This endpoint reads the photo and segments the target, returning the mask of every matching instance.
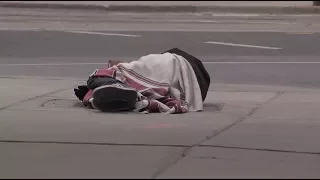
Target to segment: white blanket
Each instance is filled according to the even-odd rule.
[[[152,54],[145,56],[141,57],[138,61],[134,61],[129,63],[121,63],[117,66],[120,68],[123,67],[126,69],[131,71],[130,73],[126,73],[126,71],[122,71],[126,77],[129,77],[133,79],[143,86],[153,88],[161,88],[168,87],[168,93],[174,98],[181,101],[185,101],[187,103],[189,111],[199,111],[203,110],[203,103],[200,88],[194,71],[192,67],[186,59],[181,56],[175,54],[167,53],[163,54]],[[149,79],[145,81],[141,80],[141,76]],[[133,76],[134,73],[137,76]],[[153,81],[155,83],[149,83]],[[140,78],[137,78],[138,75]]]

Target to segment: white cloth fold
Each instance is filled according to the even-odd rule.
[[[186,59],[181,56],[175,54],[169,53],[162,54],[152,54],[145,56],[141,57],[138,61],[134,61],[129,63],[121,63],[116,66],[121,70],[121,67],[126,69],[125,71],[121,71],[125,77],[129,77],[139,84],[149,88],[158,89],[165,88],[172,97],[180,101],[187,103],[189,111],[199,111],[203,110],[203,103],[202,99],[201,92],[195,73],[192,67]]]

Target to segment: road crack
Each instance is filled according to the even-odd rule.
[[[257,105],[257,106],[253,108],[245,115],[240,117],[239,119],[232,123],[219,130],[215,131],[214,131],[212,135],[205,137],[207,138],[199,143],[197,144],[199,145],[205,142],[206,141],[210,140],[217,136],[233,127],[238,124],[252,116],[253,114],[263,107],[263,106],[276,99],[283,94],[285,93],[283,92],[277,92],[275,96],[272,97],[266,101],[262,103]]]
[[[163,144],[165,145],[157,144],[125,144],[115,143],[89,142],[80,142],[62,141],[37,141],[19,140],[8,140],[0,139],[0,143],[11,143],[30,144],[51,144],[70,145],[87,145],[106,146],[137,146],[156,147],[175,147],[179,148],[183,147],[187,147],[187,145],[177,145]]]
[[[26,102],[38,99],[39,98],[40,98],[54,94],[62,91],[67,90],[72,87],[67,87],[69,88],[65,88],[53,91],[40,95],[30,98],[20,101],[14,103],[1,107],[0,106],[0,111],[3,110],[7,109],[20,104]]]
[[[276,92],[276,94],[265,102],[259,104],[253,108],[246,114],[243,116],[242,116],[237,120],[231,124],[226,126],[223,128],[217,131],[215,131],[211,134],[213,135],[208,136],[203,140],[191,146],[186,147],[182,152],[179,157],[178,157],[171,162],[170,165],[168,162],[167,166],[164,167],[155,172],[152,177],[153,179],[158,177],[175,165],[187,156],[188,154],[192,149],[193,148],[199,146],[206,141],[210,140],[217,136],[226,131],[245,120],[252,116],[252,115],[260,109],[266,104],[276,99],[283,94],[285,93],[283,92]]]
[[[231,149],[242,150],[259,151],[269,152],[286,153],[303,154],[316,155],[320,155],[320,152],[315,152],[299,151],[282,150],[274,149],[258,148],[249,148],[241,147],[227,146],[211,145],[199,145],[199,147],[214,148],[218,148]]]

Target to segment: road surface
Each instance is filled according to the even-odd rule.
[[[189,14],[185,17],[177,14],[163,16],[159,14],[127,14],[115,14],[102,15],[98,13],[89,13],[86,17],[77,12],[71,13],[62,18],[63,14],[56,13],[49,11],[44,16],[25,10],[26,16],[22,16],[12,13],[16,11],[1,11],[5,14],[0,22],[7,25],[0,29],[0,75],[35,76],[53,76],[86,78],[94,69],[99,67],[110,59],[131,60],[136,60],[140,57],[152,53],[160,53],[171,48],[178,47],[196,56],[203,61],[212,79],[212,83],[239,84],[266,85],[273,85],[320,88],[320,73],[319,69],[320,65],[320,33],[315,30],[307,32],[299,32],[299,28],[291,27],[291,31],[278,30],[280,25],[283,29],[293,26],[317,26],[317,16],[304,17],[280,16],[246,16],[213,16],[194,14]],[[79,30],[79,28],[64,30],[45,28],[41,29],[33,28],[23,30],[12,27],[23,23],[25,27],[33,27],[33,23],[48,24],[60,24],[60,29],[65,28],[64,23],[73,24],[89,23],[94,24],[115,24],[118,30],[103,30],[103,28],[95,28],[98,30]],[[259,26],[274,27],[278,32],[263,31],[263,27],[256,30],[237,31],[240,29],[229,29],[229,32],[221,31],[210,31],[216,26],[223,27],[223,25],[241,28],[246,26],[258,28]],[[130,27],[146,26],[149,22],[150,29],[142,29],[130,31]],[[195,27],[199,30],[177,29],[178,24],[189,27]],[[168,28],[163,31],[150,28],[160,24]]]
[[[283,16],[188,14],[157,14],[85,13],[77,11],[56,11],[0,9],[0,167],[0,178],[245,178],[319,178],[320,161],[319,157],[320,147],[318,142],[320,109],[319,76],[320,62],[319,58],[320,32],[318,16]],[[73,87],[85,82],[88,76],[94,69],[102,66],[110,59],[131,61],[150,53],[159,53],[174,47],[178,47],[198,57],[202,60],[211,77],[212,83],[202,112],[192,112],[181,115],[168,115],[159,114],[145,115],[128,113],[122,114],[105,114],[79,107],[79,102],[73,94]]]

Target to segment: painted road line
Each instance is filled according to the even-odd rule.
[[[223,45],[228,46],[242,47],[253,48],[266,49],[279,50],[283,48],[275,47],[262,46],[254,45],[238,44],[232,43],[222,42],[210,41],[206,41],[208,42],[203,42],[209,44]]]
[[[298,35],[311,35],[315,33],[311,32],[287,32],[287,34]]]
[[[131,37],[140,37],[140,35],[125,34],[111,33],[103,33],[99,32],[83,31],[62,31],[65,32],[74,33],[85,34],[96,35],[111,36],[116,36]]]
[[[52,63],[34,64],[0,64],[0,67],[6,67],[13,66],[11,67],[18,66],[69,66],[94,65],[107,65],[107,63],[103,62],[93,62],[89,63],[64,63],[56,64]],[[253,62],[250,61],[246,62],[201,62],[204,64],[320,64],[320,62]]]
[[[181,29],[177,28],[169,29],[160,28],[154,29],[146,29],[128,28],[124,29],[118,28],[104,28],[100,29],[94,28],[96,29],[90,29],[86,32],[99,31],[113,31],[129,32],[127,31],[134,32],[146,32],[144,31],[151,32],[157,31],[170,32],[225,32],[265,32],[284,33],[288,33],[288,30],[287,32],[281,29],[278,30],[274,29],[260,29],[262,30],[256,29],[242,29],[244,30],[238,29]],[[61,31],[65,32],[70,31],[80,31],[80,32],[84,29],[78,28],[17,28],[11,27],[13,28],[0,28],[0,31]],[[306,31],[302,30],[301,33],[309,32],[310,31]],[[132,35],[137,37],[141,37],[141,35]],[[108,34],[112,34],[111,33],[108,33]],[[112,33],[113,34],[115,34],[116,33]]]
[[[44,28],[0,28],[0,31],[43,31],[51,31],[64,32],[71,33],[88,34],[96,35],[113,36],[131,37],[141,37],[141,35],[126,34],[112,33],[104,33],[98,32],[86,31],[68,30],[66,29],[52,28],[53,29],[47,28],[48,29]]]
[[[210,23],[223,24],[227,23],[232,24],[272,24],[283,25],[296,24],[298,23],[287,22],[283,22],[265,21],[244,20],[217,20],[199,19],[165,19],[157,20],[139,19],[135,19],[131,21],[140,22],[162,22],[187,23]]]
[[[42,31],[42,28],[0,28],[0,31]]]

